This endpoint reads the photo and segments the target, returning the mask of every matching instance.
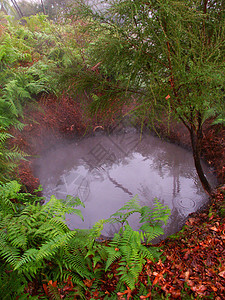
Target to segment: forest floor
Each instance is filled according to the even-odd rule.
[[[147,261],[140,275],[136,290],[132,291],[128,289],[118,294],[118,299],[132,299],[143,284],[147,287],[148,293],[140,297],[140,299],[214,299],[219,300],[225,299],[225,191],[224,181],[225,177],[225,127],[207,124],[204,129],[203,150],[203,157],[214,169],[221,187],[214,191],[210,204],[205,210],[190,215],[182,231],[154,246],[161,247],[162,256],[158,262]],[[67,96],[59,100],[50,96],[41,99],[38,104],[28,108],[25,112],[23,121],[26,125],[22,132],[14,131],[13,144],[17,146],[31,156],[27,161],[21,162],[17,174],[27,191],[32,192],[39,186],[39,181],[33,174],[33,164],[36,155],[65,137],[69,139],[93,130],[99,126],[108,126],[107,122],[103,124],[95,119],[84,117],[84,111],[78,101],[75,105]],[[174,122],[170,126],[170,133],[164,124],[155,124],[158,131],[165,138],[184,147],[190,148],[188,132],[181,125]],[[101,288],[107,295],[114,290],[118,280],[115,264],[111,271],[113,275],[104,279]],[[93,294],[87,292],[86,299],[105,299],[99,296],[99,290]],[[46,145],[46,135],[49,139]]]

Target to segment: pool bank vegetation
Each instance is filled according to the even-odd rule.
[[[200,162],[201,150],[212,152],[209,143],[215,143],[214,151],[219,146],[222,158],[224,141],[224,84],[225,14],[223,1],[119,1],[101,11],[92,10],[81,3],[76,3],[62,20],[55,23],[42,14],[15,21],[1,14],[0,35],[0,170],[1,190],[0,241],[1,269],[0,282],[3,299],[133,299],[180,299],[197,298],[222,299],[224,294],[224,188],[213,192],[202,171]],[[69,212],[82,217],[79,210],[73,207],[82,204],[77,198],[70,198],[64,203],[53,196],[46,206],[41,206],[40,191],[27,192],[25,186],[20,185],[16,166],[23,159],[31,159],[26,157],[29,147],[23,145],[23,140],[18,143],[18,130],[33,134],[31,127],[39,126],[30,120],[26,111],[34,111],[37,115],[42,113],[40,107],[44,103],[45,109],[52,100],[59,103],[56,111],[60,110],[61,103],[73,105],[82,112],[76,115],[78,119],[61,130],[66,134],[82,134],[89,126],[105,125],[109,126],[129,112],[132,117],[140,126],[162,124],[180,121],[188,130],[197,171],[205,189],[214,199],[209,210],[189,219],[187,228],[180,234],[162,243],[162,249],[148,245],[152,238],[162,233],[160,224],[166,221],[169,212],[156,201],[156,209],[141,208],[134,198],[125,208],[129,211],[138,211],[142,216],[148,240],[144,245],[144,235],[134,231],[127,225],[109,242],[96,242],[105,221],[99,221],[89,233],[78,230],[70,231],[64,222],[64,213]],[[204,126],[213,122],[218,126],[207,127],[209,140],[205,141]],[[220,165],[220,179],[224,180],[224,167]],[[83,112],[89,116],[84,119]],[[173,132],[173,128],[168,128],[169,132]],[[218,161],[214,161],[215,168]]]

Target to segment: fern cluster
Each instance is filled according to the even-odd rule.
[[[15,180],[5,184],[1,184],[0,195],[0,263],[3,268],[0,275],[0,279],[6,287],[5,294],[9,293],[7,287],[11,285],[13,278],[17,278],[16,283],[24,288],[30,281],[36,280],[40,283],[53,281],[64,282],[71,281],[73,285],[73,292],[84,296],[88,287],[93,291],[101,285],[101,280],[110,269],[112,263],[117,262],[119,266],[117,270],[120,282],[134,289],[139,275],[147,259],[155,260],[159,256],[158,252],[145,244],[146,237],[150,239],[159,234],[158,230],[150,232],[135,231],[127,224],[115,235],[112,241],[105,245],[97,241],[106,222],[114,222],[120,213],[120,219],[127,220],[127,216],[135,211],[141,213],[141,222],[148,223],[150,227],[158,222],[165,221],[169,211],[158,202],[156,202],[156,208],[147,213],[145,208],[141,207],[135,197],[127,203],[109,219],[97,222],[91,230],[70,230],[65,222],[65,214],[72,213],[82,218],[80,210],[76,207],[84,204],[77,198],[68,196],[66,200],[57,199],[53,196],[45,205],[41,205],[42,198],[26,193],[20,193],[21,186]],[[47,290],[49,294],[58,292],[54,286],[50,285]],[[10,295],[16,295],[23,292],[20,287],[17,292],[13,288]],[[90,286],[85,282],[91,282]]]
[[[59,200],[52,196],[49,202],[44,206],[40,204],[40,198],[27,193],[19,193],[20,185],[15,181],[1,185],[0,200],[1,209],[0,218],[0,258],[6,268],[10,269],[13,274],[17,274],[20,278],[26,279],[25,283],[38,277],[42,274],[45,274],[41,281],[48,278],[53,280],[62,279],[66,279],[73,273],[73,281],[78,281],[82,285],[82,278],[89,276],[91,279],[91,274],[87,267],[85,271],[83,263],[87,251],[83,250],[85,235],[76,231],[71,231],[65,223],[65,213],[75,213],[79,216],[81,216],[80,210],[74,208],[70,205],[76,206],[81,204],[80,200],[75,198],[65,204],[63,201]],[[3,278],[7,274],[3,273]],[[78,241],[83,240],[83,243]]]
[[[22,117],[24,107],[37,100],[42,93],[60,94],[64,92],[63,86],[59,85],[59,79],[63,70],[82,62],[84,58],[79,45],[88,45],[85,41],[84,34],[79,34],[82,30],[82,24],[69,22],[63,26],[59,24],[53,24],[43,15],[38,15],[27,18],[23,18],[22,22],[13,20],[9,17],[5,21],[4,26],[1,26],[0,39],[0,143],[0,180],[7,180],[12,175],[12,171],[18,161],[22,158],[23,154],[16,149],[8,149],[7,144],[8,139],[12,138],[8,133],[10,125],[22,129],[23,124],[18,121],[18,117]]]
[[[51,33],[50,24],[44,16],[36,16],[26,20],[26,26],[13,22],[9,19],[4,25],[2,33],[0,37],[0,80],[1,84],[0,95],[0,180],[5,181],[10,178],[16,165],[25,155],[18,149],[8,147],[8,139],[13,138],[9,133],[10,126],[14,126],[19,129],[22,129],[24,125],[17,119],[23,115],[23,108],[32,101],[36,101],[37,96],[43,93],[55,92],[57,74],[55,61],[48,58],[51,50],[49,43],[54,47],[56,46],[56,37]],[[39,46],[43,44],[42,50]]]
[[[153,208],[145,206],[142,207],[137,200],[137,196],[135,196],[120,209],[115,213],[111,217],[108,221],[111,222],[119,222],[122,226],[119,233],[114,235],[113,239],[105,249],[108,255],[105,271],[107,270],[113,262],[118,261],[119,266],[118,273],[121,277],[121,281],[123,282],[132,289],[134,289],[139,275],[147,259],[152,260],[159,258],[159,253],[156,248],[146,246],[150,241],[164,233],[162,227],[163,223],[166,223],[170,214],[170,210],[167,206],[163,206],[158,199],[155,199]],[[132,229],[128,222],[129,215],[140,213],[140,224],[144,223],[140,228],[141,231],[136,231]]]

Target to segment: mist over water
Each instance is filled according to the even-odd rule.
[[[145,134],[140,138],[140,134],[133,130],[129,132],[110,136],[104,135],[91,136],[71,143],[59,144],[41,155],[36,164],[35,173],[39,178],[43,188],[43,193],[47,200],[53,195],[61,199],[65,199],[67,195],[77,196],[85,203],[85,208],[81,208],[84,218],[84,223],[78,216],[68,214],[67,223],[71,229],[78,228],[87,229],[92,227],[98,220],[107,218],[137,194],[141,205],[146,205],[152,207],[155,196],[172,210],[168,224],[164,229],[165,237],[180,230],[188,215],[202,207],[209,199],[204,192],[195,170],[192,153],[176,145],[163,141],[158,138]],[[119,224],[106,224],[102,233],[110,238],[119,228]],[[132,227],[137,230],[139,228],[138,217],[134,215],[129,220]],[[216,180],[208,167],[204,166],[207,177],[215,184]]]

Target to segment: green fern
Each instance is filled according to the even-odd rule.
[[[157,198],[155,198],[154,201],[154,207],[152,208],[145,206],[142,207],[140,211],[141,214],[140,223],[145,223],[139,228],[144,231],[144,235],[146,238],[148,243],[155,238],[165,233],[164,232],[162,226],[162,225],[167,223],[167,221],[170,215],[170,210],[167,206],[163,206]]]
[[[132,199],[125,203],[125,205],[116,212],[109,217],[108,222],[113,223],[117,223],[117,222],[123,225],[125,224],[129,224],[128,221],[129,216],[130,216],[135,213],[140,213],[141,207],[138,201],[138,197],[137,195],[132,198]]]
[[[153,260],[158,257],[157,251],[150,247],[146,247],[143,243],[150,234],[148,233],[135,231],[127,224],[116,234],[111,242],[106,246],[96,241],[99,237],[105,223],[112,220],[101,220],[95,224],[91,230],[80,230],[70,231],[65,222],[65,214],[73,212],[78,216],[82,217],[80,212],[71,206],[83,205],[78,198],[69,197],[65,200],[60,200],[53,196],[45,205],[41,206],[39,202],[39,197],[25,193],[19,193],[20,186],[15,180],[6,184],[1,184],[0,197],[2,210],[0,214],[0,257],[13,272],[31,281],[36,277],[44,279],[42,273],[48,280],[61,281],[70,279],[80,290],[81,296],[86,287],[83,281],[84,279],[94,280],[92,289],[98,288],[103,273],[108,271],[110,267],[113,263],[117,262],[119,266],[117,271],[121,282],[127,285],[133,290],[146,259]],[[119,217],[120,222],[126,220],[130,213],[137,212],[141,214],[141,221],[153,228],[162,221],[165,221],[168,211],[156,200],[154,209],[143,208],[138,204],[136,197],[123,206],[119,212],[124,211],[126,217]]]
[[[145,206],[141,207],[137,200],[137,196],[129,201],[120,209],[110,217],[109,222],[119,222],[123,225],[124,223],[128,224],[121,228],[119,233],[114,235],[113,239],[105,249],[108,255],[107,261],[105,267],[105,271],[107,271],[113,262],[117,261],[119,265],[118,271],[118,275],[120,275],[120,280],[132,289],[134,289],[139,275],[147,259],[154,260],[159,258],[159,253],[156,248],[146,247],[143,242],[149,243],[152,239],[164,233],[161,225],[166,222],[169,216],[170,212],[167,206],[163,206],[157,199],[154,199],[154,207],[152,208]],[[140,232],[132,230],[128,223],[128,217],[134,213],[138,213],[141,215],[140,219],[140,223],[144,223],[140,228]]]
[[[47,287],[48,291],[49,299],[54,300],[61,300],[61,296],[59,291],[57,287],[50,285]]]
[[[108,259],[107,259],[105,271],[107,271],[111,264],[117,260],[119,265],[118,271],[118,275],[120,275],[120,280],[132,289],[135,289],[135,284],[142,269],[146,258],[154,260],[154,258],[150,251],[145,250],[145,246],[141,245],[141,240],[140,233],[134,230],[128,225],[126,225],[121,235],[117,234],[115,235],[113,240],[109,243],[109,247],[104,248],[108,254]]]
[[[170,214],[170,209],[166,206],[162,205],[159,200],[155,197],[153,204],[153,208],[146,206],[141,207],[138,201],[138,197],[137,195],[125,203],[126,204],[115,213],[111,215],[107,222],[114,223],[119,223],[123,226],[125,224],[129,224],[128,219],[132,214],[136,213],[140,214],[140,219],[139,223],[144,223],[140,228],[143,232],[144,236],[147,240],[149,242],[156,237],[164,233],[162,226],[164,224],[166,224]]]
[[[57,199],[53,196],[47,204],[42,206],[39,203],[39,198],[26,193],[19,193],[20,186],[16,181],[2,185],[1,196],[4,201],[4,209],[7,213],[0,213],[0,257],[11,269],[14,275],[15,271],[20,276],[25,276],[27,280],[31,281],[37,276],[43,280],[43,275],[52,280],[66,280],[70,278],[74,285],[78,286],[76,294],[82,295],[85,288],[83,280],[95,278],[95,284],[98,285],[102,270],[95,269],[96,262],[88,253],[87,245],[89,240],[88,235],[89,231],[85,230],[71,231],[65,223],[65,213],[71,212],[72,207],[72,203],[76,205],[82,204],[78,198],[68,197],[65,202]],[[15,204],[10,201],[14,198]],[[69,202],[69,207],[66,206],[66,202]],[[80,213],[74,212],[82,217]]]
[[[93,273],[89,270],[87,262],[87,260],[81,251],[80,251],[77,250],[72,253],[65,253],[64,258],[65,256],[65,266],[72,271],[76,272],[79,275],[83,278],[86,279],[84,278],[92,279],[93,277]]]
[[[27,283],[27,282],[26,278],[22,275],[20,275],[16,272],[12,272],[12,271],[4,262],[3,264],[0,260],[0,278],[1,294],[1,298],[2,300],[6,300],[13,299],[11,300],[18,299],[24,299],[26,296],[26,299],[30,299],[29,295],[26,294],[24,298],[24,288],[26,287]]]
[[[94,224],[88,235],[88,240],[86,245],[87,245],[89,249],[93,247],[95,243],[96,239],[98,239],[99,238],[104,227],[104,224],[108,222],[109,220],[102,219],[100,220]]]
[[[21,187],[19,183],[16,181],[12,181],[5,184],[1,184],[0,182],[0,209],[2,216],[7,216],[8,214],[12,214],[16,212],[17,210],[16,205],[10,200],[16,198],[19,191]]]

